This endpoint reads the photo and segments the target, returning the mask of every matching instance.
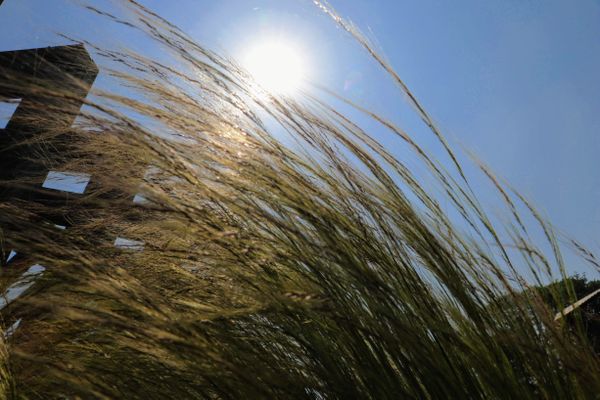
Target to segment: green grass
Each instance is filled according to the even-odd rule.
[[[198,398],[429,399],[464,398],[573,399],[596,398],[600,390],[600,365],[582,331],[564,328],[533,289],[527,297],[516,294],[527,287],[518,271],[549,279],[550,264],[563,271],[559,246],[549,226],[531,207],[530,212],[547,234],[553,252],[544,255],[528,237],[518,210],[531,206],[488,173],[507,205],[507,226],[498,226],[484,211],[449,145],[412,93],[408,98],[455,162],[445,166],[428,155],[409,134],[382,117],[361,109],[414,152],[416,158],[431,171],[437,186],[423,186],[403,161],[395,158],[378,140],[322,101],[307,95],[296,99],[262,96],[249,89],[248,78],[231,62],[194,43],[173,26],[132,1],[124,1],[136,26],[184,67],[175,69],[137,54],[104,50],[104,71],[132,91],[128,96],[97,89],[80,124],[67,133],[69,156],[61,167],[66,170],[91,172],[101,183],[85,195],[86,209],[73,217],[79,223],[60,236],[29,218],[43,210],[33,204],[1,204],[0,220],[20,228],[5,240],[27,248],[31,257],[49,268],[32,295],[8,308],[9,316],[25,318],[22,326],[8,343],[9,373],[1,374],[7,398]],[[299,142],[298,148],[286,147],[258,116],[257,108],[271,116]],[[110,245],[116,235],[145,241],[145,252],[118,252]],[[140,177],[149,164],[155,172],[142,183],[142,191],[151,202],[146,208],[132,207],[126,196],[140,191]],[[155,124],[153,130],[128,118],[132,111]],[[156,127],[179,134],[179,141],[156,136]],[[390,67],[382,63],[402,92],[411,93]],[[463,220],[456,221],[440,205],[443,198]],[[44,140],[65,140],[64,132],[49,131]],[[501,234],[508,226],[511,244]]]

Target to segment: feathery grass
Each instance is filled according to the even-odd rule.
[[[600,391],[600,365],[582,330],[565,329],[535,291],[516,295],[528,286],[522,277],[525,271],[542,280],[550,276],[554,265],[564,272],[559,245],[549,226],[523,198],[504,186],[482,165],[508,207],[510,244],[480,204],[448,142],[401,79],[348,24],[334,14],[326,4],[321,5],[383,65],[454,161],[449,167],[433,159],[409,134],[383,117],[356,106],[411,150],[436,180],[436,188],[422,186],[410,169],[369,133],[314,94],[289,99],[255,92],[246,75],[232,62],[196,44],[173,25],[132,0],[123,0],[129,20],[88,6],[88,11],[145,34],[180,64],[180,68],[133,53],[85,45],[103,59],[103,72],[129,92],[96,88],[76,124],[68,130],[50,130],[27,145],[43,148],[48,169],[88,172],[94,178],[84,196],[59,209],[30,201],[7,201],[0,204],[0,222],[7,229],[5,244],[26,251],[28,262],[39,262],[49,268],[30,295],[6,308],[7,317],[24,319],[9,341],[10,378],[2,372],[3,391],[16,398],[310,398],[314,399],[353,398],[471,398],[568,399],[595,398]],[[546,233],[553,253],[545,255],[529,238],[519,210],[527,207]],[[74,225],[61,233],[38,217],[66,212]],[[116,236],[145,243],[143,251],[122,251],[112,246]],[[297,146],[284,145],[272,122],[296,140]],[[455,221],[434,194],[441,191],[460,221]],[[130,202],[137,192],[147,200],[141,205]],[[31,83],[31,91],[49,90],[40,83]],[[47,96],[69,98],[53,89]],[[57,144],[60,154],[52,153],[49,143]]]

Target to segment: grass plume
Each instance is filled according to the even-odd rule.
[[[239,66],[195,43],[172,24],[132,0],[123,0],[128,19],[88,6],[87,11],[146,35],[181,67],[131,52],[109,49],[87,42],[116,86],[94,89],[74,127],[50,130],[20,145],[35,148],[45,169],[88,172],[94,178],[85,194],[60,207],[16,199],[0,202],[0,223],[5,229],[5,248],[18,248],[28,255],[20,263],[40,262],[48,268],[29,296],[7,307],[6,318],[24,320],[2,354],[11,373],[0,373],[6,398],[310,398],[314,399],[459,398],[579,399],[596,397],[600,390],[600,365],[582,330],[564,328],[534,290],[518,296],[527,286],[523,271],[548,280],[555,269],[565,272],[559,245],[549,226],[523,198],[506,187],[482,166],[508,207],[508,226],[498,226],[484,211],[449,144],[401,79],[347,23],[328,10],[370,52],[405,93],[454,161],[449,168],[433,158],[406,132],[383,117],[355,105],[410,149],[435,179],[437,188],[423,186],[409,167],[385,148],[375,137],[320,98],[310,95],[292,98],[259,93]],[[543,229],[551,246],[547,255],[532,242],[518,210],[527,208]],[[117,236],[144,243],[144,251],[122,251],[112,245]],[[65,100],[71,95],[32,81],[28,90]],[[55,215],[67,215],[72,224],[62,233],[46,222]],[[21,179],[2,183],[7,188],[30,186],[32,181]],[[443,208],[437,193],[442,193],[459,221]],[[280,130],[294,139],[296,146],[283,144]],[[147,199],[139,206],[130,201],[139,192]],[[508,227],[512,244],[502,237]],[[557,304],[567,304],[572,293]]]

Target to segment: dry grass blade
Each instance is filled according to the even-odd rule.
[[[84,194],[51,204],[16,195],[0,202],[0,225],[4,230],[3,246],[27,254],[14,266],[40,263],[48,268],[26,295],[3,310],[7,322],[21,317],[23,322],[10,338],[8,352],[0,353],[11,370],[0,370],[1,390],[15,398],[202,398],[423,399],[464,398],[575,399],[594,398],[600,390],[600,365],[581,331],[555,323],[553,313],[535,290],[528,290],[519,268],[549,279],[549,259],[563,267],[559,244],[541,217],[531,208],[552,245],[547,255],[525,236],[527,229],[512,194],[484,168],[519,226],[508,245],[479,203],[449,145],[414,96],[409,96],[419,113],[453,158],[458,178],[426,152],[411,135],[375,113],[356,107],[413,149],[417,161],[430,170],[438,187],[427,187],[368,131],[314,95],[294,99],[258,94],[236,65],[195,43],[174,26],[135,1],[120,1],[130,13],[122,16],[90,6],[87,10],[102,20],[143,33],[169,56],[159,60],[86,42],[109,85],[94,89],[74,126],[46,130],[21,144],[43,156],[27,178],[2,182],[11,190],[31,188],[43,170],[86,172],[92,179]],[[37,85],[27,87],[55,99],[69,99],[69,91]],[[58,232],[51,219],[60,217],[70,222],[66,230]],[[387,64],[382,64],[406,93],[411,93]],[[281,130],[294,139],[295,146],[284,145]],[[20,123],[40,124],[33,114]],[[382,63],[366,41],[358,40]],[[452,210],[439,206],[446,199]]]

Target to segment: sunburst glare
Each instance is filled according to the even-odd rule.
[[[278,94],[290,95],[296,92],[302,85],[305,81],[307,76],[306,55],[301,52],[294,44],[281,40],[267,40],[258,43],[248,48],[242,60],[244,66],[260,86],[273,93]]]

